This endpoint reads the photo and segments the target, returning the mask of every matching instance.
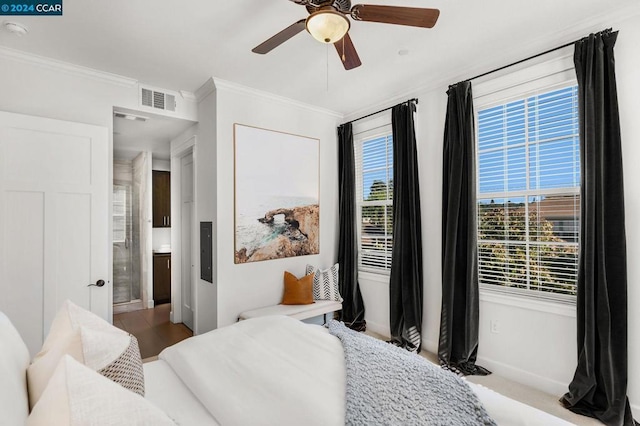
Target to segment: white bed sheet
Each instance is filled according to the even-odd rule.
[[[162,360],[159,360],[143,364],[144,369],[145,383],[145,398],[169,415],[179,426],[219,426],[219,424],[173,371],[171,367]]]
[[[572,424],[550,414],[509,398],[486,387],[471,382],[467,382],[483,404],[488,413],[498,425],[513,426],[571,426]]]
[[[344,425],[346,374],[342,344],[322,326],[305,324],[286,316],[273,316],[246,320],[218,330],[188,339],[164,350],[158,357],[169,365],[199,400],[222,425]],[[469,383],[498,425],[517,426],[564,426],[572,424],[547,413],[506,397],[483,386]]]
[[[338,339],[324,331],[323,327],[307,325],[297,320],[284,316],[268,316],[243,321],[214,331],[190,338],[164,350],[158,357],[168,363],[193,393],[213,415],[219,423],[225,426],[238,425],[321,426],[344,425],[345,407],[346,372],[342,352],[342,346]]]

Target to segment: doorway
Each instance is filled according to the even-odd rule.
[[[182,318],[183,322],[189,329],[194,330],[194,325],[193,321],[194,313],[194,296],[193,291],[195,274],[193,256],[198,250],[194,247],[193,228],[195,222],[194,217],[195,212],[194,207],[194,173],[193,152],[191,150],[180,159],[180,166],[181,200],[180,204],[181,208],[181,268],[182,284],[181,288],[182,304]]]
[[[163,265],[174,265],[168,258],[173,258],[172,245],[172,225],[169,211],[163,212],[165,221],[158,225],[153,221],[155,208],[163,204],[152,200],[155,196],[154,174],[161,173],[169,175],[171,168],[171,141],[195,124],[191,121],[165,115],[116,107],[113,111],[114,115],[113,128],[113,213],[112,217],[113,229],[113,314],[151,309],[170,300],[173,304],[157,312],[167,313],[167,323],[174,303],[170,296],[171,266],[166,266],[161,275],[154,266],[162,256]],[[165,193],[169,194],[168,184]],[[165,292],[161,296],[160,288]]]

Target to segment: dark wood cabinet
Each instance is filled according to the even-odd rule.
[[[170,180],[170,172],[164,171],[158,171],[154,170],[152,173],[152,193],[153,227],[171,227],[171,203]]]
[[[155,305],[171,302],[171,253],[153,254],[153,299]]]

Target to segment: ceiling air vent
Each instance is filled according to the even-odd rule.
[[[169,94],[165,94],[165,109],[169,111],[175,111],[176,104],[175,97],[174,95]]]
[[[174,95],[169,94],[144,88],[141,88],[141,104],[144,106],[160,109],[168,111],[175,111],[176,106],[175,97]]]
[[[165,94],[161,92],[153,92],[153,107],[160,109],[165,109]]]

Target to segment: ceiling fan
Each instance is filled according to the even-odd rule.
[[[350,23],[348,16],[357,21],[365,21],[428,28],[433,28],[441,12],[437,9],[358,4],[352,7],[351,0],[289,0],[306,7],[309,16],[294,23],[254,48],[252,52],[260,54],[265,54],[282,44],[305,29],[318,41],[329,44],[334,44],[345,69],[349,70],[360,66],[361,62],[349,35]]]

